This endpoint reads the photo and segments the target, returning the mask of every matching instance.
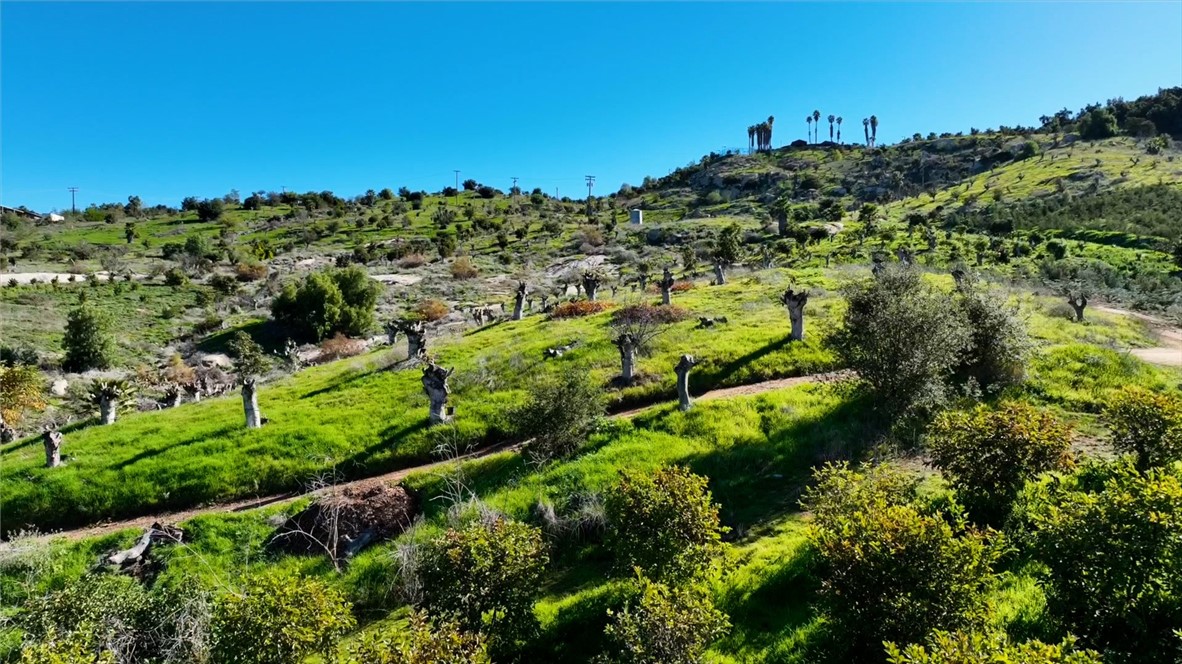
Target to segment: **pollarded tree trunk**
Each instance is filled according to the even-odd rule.
[[[674,283],[674,279],[670,270],[666,267],[663,272],[662,278],[659,284],[661,291],[663,305],[671,305],[671,290]]]
[[[682,355],[679,362],[675,367],[677,388],[679,403],[679,409],[682,411],[688,411],[692,403],[688,388],[688,379],[690,371],[697,362],[692,355]]]
[[[785,291],[781,298],[782,303],[787,307],[791,323],[791,340],[802,341],[804,337],[804,330],[803,313],[809,297],[807,291],[795,292],[790,288]]]
[[[63,434],[54,427],[46,427],[42,435],[42,439],[45,451],[46,459],[46,467],[50,468],[54,468],[61,465],[61,448],[63,440]]]
[[[725,284],[725,272],[723,263],[720,261],[716,261],[713,266],[715,277],[715,281],[716,285],[721,285]]]
[[[514,309],[512,316],[512,320],[517,321],[522,319],[524,306],[526,297],[527,286],[525,282],[521,280],[518,284],[516,291]]]
[[[17,431],[5,421],[2,415],[0,415],[0,442],[5,443],[13,442],[17,437]]]
[[[257,386],[255,378],[247,378],[242,381],[241,387],[246,426],[251,429],[261,428],[262,424],[262,418],[258,403],[257,392]]]
[[[426,355],[426,347],[425,324],[420,321],[418,322],[410,323],[403,328],[408,340],[408,359],[418,358]]]
[[[1084,311],[1088,303],[1087,297],[1081,294],[1077,296],[1071,295],[1068,296],[1068,302],[1075,312],[1076,322],[1084,322]]]
[[[638,275],[639,288],[642,293],[646,291],[649,275],[647,272],[643,272]]]
[[[586,292],[586,298],[590,301],[595,301],[597,298],[597,294],[600,283],[599,277],[595,275],[584,275],[582,279],[583,290]]]
[[[102,425],[110,425],[115,423],[117,415],[117,399],[107,396],[102,396],[99,400],[100,417]]]
[[[637,341],[631,334],[625,333],[618,337],[614,342],[618,349],[620,354],[621,364],[621,382],[625,385],[631,385],[634,379],[634,368],[638,345]]]
[[[173,408],[178,407],[181,403],[181,387],[174,385],[169,385],[164,392],[164,406],[167,408]]]
[[[780,237],[787,237],[789,230],[788,215],[782,213],[777,215],[777,219],[778,233]]]
[[[449,370],[438,366],[432,362],[427,366],[423,368],[423,374],[421,379],[424,390],[429,400],[429,421],[431,425],[446,423],[450,418],[447,408],[447,402],[450,389],[447,381],[450,375],[454,372],[454,368]]]

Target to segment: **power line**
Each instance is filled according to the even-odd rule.
[[[456,190],[455,199],[455,204],[458,205],[459,183],[459,175],[461,171],[457,169],[453,169],[455,174],[455,192]]]
[[[77,215],[76,204],[76,192],[78,191],[78,187],[68,187],[69,192],[70,190],[72,203],[71,206],[72,210],[72,214]]]
[[[585,178],[588,189],[587,202],[587,214],[589,218],[592,214],[592,192],[595,181],[595,175],[585,175]]]

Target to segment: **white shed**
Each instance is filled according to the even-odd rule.
[[[638,209],[630,209],[630,223],[635,225],[639,225],[643,223],[643,214],[642,210]]]

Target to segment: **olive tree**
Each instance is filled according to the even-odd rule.
[[[608,610],[609,623],[604,630],[610,645],[603,661],[624,664],[696,664],[709,644],[725,634],[730,626],[727,616],[714,606],[708,589],[703,584],[667,585],[639,576],[636,587],[619,611]]]
[[[337,333],[355,337],[365,334],[374,324],[374,312],[381,285],[369,277],[362,267],[354,266],[309,274],[298,283],[288,283],[274,300],[271,308],[273,317],[301,338],[318,341]]]
[[[529,441],[524,451],[532,462],[541,463],[572,455],[599,425],[605,410],[603,390],[593,382],[584,368],[572,366],[554,376],[547,376],[531,382],[525,399],[509,410],[507,417],[509,425],[518,440]]]
[[[1182,400],[1175,396],[1157,393],[1134,386],[1129,386],[1117,393],[1104,411],[1104,420],[1111,430],[1113,444],[1119,452],[1134,455],[1137,468],[1143,471],[1155,466],[1162,466],[1182,457]]]
[[[631,385],[634,379],[635,362],[638,354],[646,350],[653,340],[666,330],[668,324],[681,319],[684,315],[684,311],[674,307],[654,306],[646,304],[634,304],[617,309],[613,314],[610,325],[612,341],[620,354],[621,366],[620,382],[624,385]]]

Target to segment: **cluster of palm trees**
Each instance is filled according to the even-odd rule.
[[[862,120],[865,136],[866,146],[875,147],[878,122],[877,115],[873,115]],[[819,110],[814,110],[811,115],[806,115],[806,122],[808,126],[808,133],[809,141],[813,143],[819,143],[819,131],[821,115]],[[829,126],[829,140],[834,141],[835,127],[836,125],[836,142],[841,143],[841,126],[843,121],[843,117],[830,114],[827,118]]]
[[[772,132],[774,121],[774,116],[769,116],[765,122],[754,125],[748,126],[749,148],[756,151],[771,151]]]
[[[748,127],[749,149],[756,151],[770,151],[774,116],[769,116],[767,121]],[[866,145],[871,148],[875,147],[878,123],[877,115],[872,115],[862,120]],[[819,130],[821,119],[821,114],[819,110],[815,110],[810,114],[805,116],[808,127],[808,141],[812,143],[819,143]],[[829,141],[834,141],[836,128],[836,142],[841,143],[841,126],[843,122],[843,117],[830,114],[827,118],[829,126]]]

